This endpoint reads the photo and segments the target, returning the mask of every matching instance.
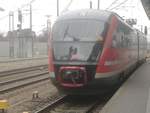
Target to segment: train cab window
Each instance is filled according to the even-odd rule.
[[[54,41],[96,41],[98,37],[100,37],[104,38],[106,33],[105,34],[106,30],[106,25],[105,23],[107,22],[95,20],[82,20],[76,19],[78,20],[74,20],[60,21],[55,24],[53,28],[52,35]]]
[[[56,23],[53,27],[52,34],[52,38],[54,51],[54,57],[55,61],[68,62],[76,61],[77,62],[91,62],[91,61],[96,63],[98,60],[98,56],[101,55],[104,38],[106,34],[107,29],[107,25],[106,22],[97,20],[90,19],[86,20],[80,19],[76,19],[74,20],[70,20],[64,21],[66,20],[56,22]]]

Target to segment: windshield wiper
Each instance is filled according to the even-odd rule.
[[[67,38],[71,39],[70,38],[74,40],[72,41],[79,41],[79,38],[77,38],[74,36],[68,33],[69,27],[68,25],[67,28],[65,30],[63,38],[63,41]]]

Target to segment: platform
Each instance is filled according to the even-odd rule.
[[[150,113],[150,61],[147,61],[147,62],[137,69],[133,74],[123,85],[117,92],[110,100],[105,106],[99,113]]]

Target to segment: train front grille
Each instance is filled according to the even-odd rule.
[[[59,80],[61,85],[65,87],[80,87],[84,86],[87,82],[87,76],[86,71],[84,67],[73,66],[69,66],[65,67],[66,66],[60,68],[59,73],[58,80]]]

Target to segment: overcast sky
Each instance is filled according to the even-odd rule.
[[[121,16],[125,18],[136,18],[138,21],[138,27],[140,27],[140,25],[149,25],[150,27],[150,22],[149,22],[147,17],[142,7],[140,0],[100,0],[100,8],[104,10],[108,8],[117,13]],[[29,28],[29,6],[25,6],[25,4],[27,4],[32,0],[0,0],[0,7],[4,8],[5,10],[4,12],[0,12],[0,32],[5,32],[9,30],[8,17],[9,11],[14,11],[15,13],[15,29],[17,29],[17,18],[18,20],[17,13],[17,9],[20,8],[22,9],[24,15],[23,16],[23,28]],[[32,3],[33,11],[33,31],[34,29],[37,33],[38,32],[44,28],[45,26],[46,28],[46,15],[52,15],[52,19],[53,21],[56,17],[56,11],[57,13],[56,6],[56,1],[58,0],[36,0]],[[72,4],[70,5],[69,10],[72,10],[89,8],[89,0],[73,0]],[[67,5],[70,1],[71,0],[60,0],[60,12],[62,12]],[[97,9],[97,0],[91,0],[93,2],[93,8]],[[115,4],[111,5],[114,1],[118,1]],[[118,5],[121,4],[123,5],[119,5],[121,6]],[[112,5],[111,6],[111,7],[108,6]],[[120,6],[118,7],[115,6]]]

